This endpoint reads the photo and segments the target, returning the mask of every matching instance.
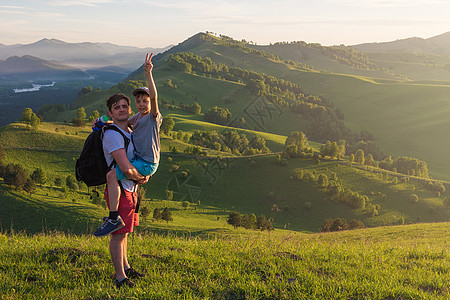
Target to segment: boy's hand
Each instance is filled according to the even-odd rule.
[[[150,74],[153,68],[153,65],[151,61],[153,54],[152,52],[149,56],[149,53],[147,53],[146,58],[144,64],[144,71],[145,75]]]

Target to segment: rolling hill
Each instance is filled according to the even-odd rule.
[[[429,38],[425,39],[416,37],[398,40],[389,42],[375,43],[368,43],[356,45],[351,46],[362,51],[367,52],[398,52],[419,53],[437,55],[441,55],[448,56],[450,53],[450,32],[448,32]]]
[[[345,116],[344,120],[333,124],[342,124],[356,133],[367,129],[387,153],[397,156],[410,156],[425,160],[434,179],[447,179],[446,168],[450,163],[444,154],[446,148],[436,146],[445,136],[445,117],[449,85],[442,83],[417,82],[320,71],[303,64],[288,62],[271,53],[256,49],[226,37],[217,37],[205,34],[198,34],[166,52],[157,55],[154,60],[156,78],[163,114],[174,118],[176,123],[174,130],[191,134],[196,130],[225,132],[241,118],[247,120],[240,133],[263,136],[272,152],[283,151],[285,138],[293,131],[312,133],[318,128],[313,115],[296,113],[284,105],[273,102],[249,89],[248,84],[238,80],[205,72],[186,72],[173,67],[171,57],[180,51],[196,54],[193,58],[201,61],[207,56],[212,65],[248,70],[259,76],[266,74],[291,86],[298,84],[307,99],[312,99],[330,111],[339,108]],[[278,165],[276,155],[245,158],[227,158],[226,163],[233,167],[222,172],[223,165],[217,165],[215,158],[220,152],[209,149],[210,160],[188,159],[179,155],[165,154],[160,177],[155,177],[149,185],[152,191],[149,195],[163,199],[167,188],[180,189],[178,198],[192,197],[194,191],[189,189],[189,184],[180,186],[180,178],[170,172],[173,164],[181,171],[186,169],[195,179],[194,187],[201,187],[202,203],[224,210],[234,207],[241,212],[271,215],[276,211],[275,223],[277,227],[316,231],[325,218],[363,219],[367,226],[376,226],[421,221],[448,220],[447,212],[442,210],[445,194],[437,196],[422,181],[402,182],[404,175],[372,169],[362,170],[354,165],[336,161],[326,161],[317,166],[315,160],[291,160]],[[336,176],[345,187],[369,198],[367,209],[377,208],[377,215],[351,209],[340,203],[330,202],[330,196],[313,182],[322,174],[330,178]],[[123,82],[106,90],[93,91],[78,98],[73,104],[75,108],[84,107],[89,116],[95,110],[106,114],[104,100],[113,93],[122,92],[131,96],[132,88],[144,84],[142,70],[138,69]],[[45,158],[33,159],[34,150],[16,149],[11,144],[7,150],[8,162],[25,160],[30,172],[42,162]],[[234,117],[227,125],[217,125],[205,121],[204,112],[217,105],[228,108]],[[57,138],[76,138],[70,144],[79,145],[88,131],[60,127]],[[61,125],[53,125],[41,136],[53,135],[57,128],[75,116],[75,110],[69,110],[56,115]],[[162,150],[168,152],[175,144],[181,152],[187,147],[185,143],[165,136]],[[176,108],[198,102],[202,108],[202,114],[194,115]],[[21,143],[11,133],[16,126],[5,128],[2,134],[9,135],[13,144],[27,143],[34,138],[23,139]],[[420,204],[412,207],[408,199],[413,193],[419,193]],[[312,175],[313,180],[296,180],[299,170]],[[322,144],[310,139],[314,150],[319,151]],[[287,94],[280,98],[292,101]],[[69,149],[65,146],[57,148]],[[70,174],[70,170],[62,173]]]
[[[414,157],[424,161],[428,164],[431,176],[440,179],[449,179],[450,159],[446,159],[445,150],[450,146],[446,113],[450,109],[448,96],[450,85],[447,81],[393,79],[363,76],[362,73],[376,75],[374,71],[354,69],[350,74],[322,71],[311,68],[304,64],[291,64],[279,57],[280,53],[271,53],[260,50],[255,50],[253,46],[234,41],[227,37],[222,38],[204,34],[198,34],[169,50],[155,57],[155,76],[160,92],[160,98],[170,103],[190,105],[196,101],[201,105],[203,112],[216,105],[228,108],[235,119],[242,117],[249,121],[247,128],[286,136],[293,131],[303,131],[312,137],[317,127],[311,123],[311,116],[300,115],[285,107],[273,107],[278,112],[263,120],[252,117],[250,109],[255,109],[254,104],[260,101],[244,84],[196,74],[188,74],[170,67],[167,62],[170,55],[183,50],[204,57],[209,57],[215,64],[223,64],[231,68],[238,68],[272,76],[280,80],[287,80],[300,86],[306,94],[322,97],[331,103],[331,107],[342,112],[345,126],[355,134],[365,131],[369,132],[380,147],[389,155]],[[84,106],[88,112],[104,109],[103,101],[108,93],[125,92],[131,95],[131,90],[120,90],[116,88],[99,94],[92,94],[76,100],[75,106]],[[139,69],[128,76],[128,80],[143,81],[142,71]],[[310,57],[321,61],[329,61],[331,58],[317,52]],[[164,84],[169,79],[176,83],[177,89],[167,88]],[[284,47],[285,45],[270,45],[266,50]],[[341,64],[340,71],[345,72],[350,66]],[[411,67],[408,74],[413,74]],[[292,48],[297,45],[287,45]],[[420,73],[420,67],[415,72]]]
[[[324,97],[333,103],[334,107],[339,108],[345,116],[344,123],[355,132],[365,130],[373,134],[375,140],[385,152],[394,156],[407,156],[416,157],[427,162],[432,176],[444,179],[450,179],[450,175],[447,171],[450,167],[450,160],[446,159],[445,150],[450,148],[447,119],[445,115],[449,108],[449,96],[450,86],[449,81],[442,80],[438,81],[418,81],[394,79],[380,79],[376,77],[338,73],[322,72],[289,65],[283,61],[266,58],[260,53],[251,53],[247,48],[227,45],[219,38],[209,37],[203,40],[200,35],[196,35],[165,53],[155,57],[157,65],[155,76],[161,84],[171,76],[175,82],[187,82],[186,77],[201,81],[202,77],[182,74],[166,67],[165,61],[171,53],[177,52],[178,46],[181,51],[187,50],[202,57],[209,57],[215,62],[270,75],[280,79],[288,80],[301,86],[306,93]],[[229,97],[233,99],[232,89],[228,89],[221,96],[201,94],[203,84],[194,84],[188,89],[182,84],[178,85],[176,98],[170,96],[170,101],[188,103],[193,103],[195,97],[205,111],[216,104],[228,107],[235,116],[245,116],[245,108],[255,99],[247,95],[245,100],[238,100],[246,92],[238,93],[234,102],[226,105],[224,98]],[[276,116],[264,127],[267,132],[287,135],[294,130],[301,130],[308,132],[308,120],[285,109],[284,109],[279,120]],[[143,79],[140,70],[129,76],[129,79]],[[222,89],[209,89],[217,93]],[[164,88],[161,97],[166,97]],[[214,81],[204,78],[205,82]],[[348,67],[344,65],[341,70]]]

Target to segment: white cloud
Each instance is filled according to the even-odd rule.
[[[47,1],[47,4],[53,6],[59,6],[63,7],[68,6],[79,6],[94,7],[98,7],[103,4],[111,3],[113,1],[107,0],[85,0],[69,1],[59,0],[55,0],[53,1]]]
[[[426,7],[436,5],[441,5],[448,6],[449,2],[446,0],[336,0],[327,0],[330,4],[339,5],[344,5],[360,7],[403,7],[420,6],[424,6]]]

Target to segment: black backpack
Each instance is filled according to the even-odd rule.
[[[125,144],[125,150],[126,152],[131,139],[126,137],[122,131],[116,126],[107,124],[100,129],[102,130],[94,131],[88,136],[86,140],[79,158],[77,159],[75,172],[77,181],[83,181],[88,186],[98,186],[106,183],[106,174],[115,164],[115,160],[108,166],[104,156],[102,141],[104,131],[109,130],[113,130],[118,132],[123,136]]]

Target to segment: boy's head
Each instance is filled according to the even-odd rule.
[[[149,89],[146,87],[141,87],[136,89],[132,92],[135,98],[136,107],[140,113],[145,115],[149,113],[151,108],[150,101],[150,96]]]

